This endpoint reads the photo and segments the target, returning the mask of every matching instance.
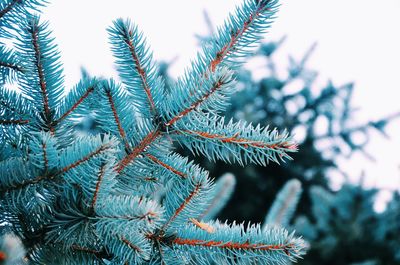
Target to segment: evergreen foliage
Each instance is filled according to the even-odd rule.
[[[274,225],[278,225],[284,227],[288,227],[289,223],[293,216],[295,211],[302,192],[301,183],[298,179],[293,179],[288,181],[281,190],[278,194],[267,215],[264,222],[264,227],[269,224]]]
[[[393,198],[384,212],[380,213],[376,213],[373,208],[373,205],[378,189],[365,189],[359,186],[349,184],[345,184],[338,192],[332,192],[317,186],[313,186],[310,190],[310,195],[312,202],[312,215],[308,217],[301,215],[296,218],[293,226],[299,234],[303,235],[311,244],[307,258],[301,264],[371,264],[375,265],[392,264],[398,264],[400,260],[398,252],[398,247],[400,242],[398,237],[399,231],[399,195],[396,191]]]
[[[287,133],[249,124],[245,122],[227,121],[220,115],[227,107],[227,99],[233,92],[235,82],[232,70],[238,67],[269,26],[277,10],[277,0],[246,0],[218,31],[181,78],[167,90],[142,34],[130,20],[117,19],[108,30],[120,81],[84,77],[68,94],[63,84],[63,71],[58,50],[47,22],[42,22],[38,15],[31,13],[43,2],[24,0],[0,0],[0,18],[3,35],[14,43],[12,52],[2,44],[0,59],[2,77],[0,105],[1,151],[0,174],[0,218],[3,235],[9,230],[20,239],[26,252],[23,258],[33,264],[286,264],[299,258],[304,254],[304,241],[280,227],[270,227],[262,230],[259,225],[230,224],[217,221],[203,221],[199,218],[206,213],[216,195],[215,190],[220,189],[202,168],[174,152],[172,143],[177,142],[188,147],[194,154],[201,154],[212,160],[264,165],[270,161],[285,161],[298,148]],[[77,121],[93,114],[100,131],[91,135],[77,134]],[[9,262],[8,252],[1,248],[2,262]],[[6,84],[11,82],[17,87],[17,91],[9,89]]]
[[[301,150],[293,155],[294,161],[289,161],[281,166],[271,165],[267,167],[249,165],[244,168],[239,166],[228,166],[220,162],[212,163],[200,157],[195,159],[214,175],[218,176],[228,171],[238,176],[236,188],[233,192],[228,204],[217,217],[224,219],[250,219],[254,221],[268,223],[269,216],[274,217],[274,209],[289,210],[283,223],[289,230],[293,228],[306,239],[310,247],[306,258],[299,264],[399,264],[397,251],[399,230],[399,196],[396,191],[385,212],[379,214],[374,211],[372,203],[378,190],[371,190],[346,183],[340,191],[333,191],[329,185],[329,177],[340,174],[346,179],[346,174],[342,172],[336,163],[336,157],[348,158],[355,152],[360,152],[368,158],[374,158],[364,150],[367,144],[376,131],[387,137],[384,128],[400,114],[389,115],[381,119],[357,125],[353,122],[355,109],[351,103],[354,87],[352,83],[337,86],[330,80],[326,86],[320,87],[316,80],[318,72],[309,68],[307,63],[317,45],[313,45],[299,61],[290,56],[287,69],[282,66],[280,48],[286,39],[285,37],[278,41],[263,43],[256,56],[264,59],[266,73],[260,80],[254,77],[252,72],[242,68],[238,73],[238,92],[233,95],[225,116],[250,121],[254,123],[266,123],[274,126],[287,128],[290,133],[296,133],[304,138],[299,144]],[[300,198],[283,195],[288,184],[292,178],[299,180],[304,191]],[[211,38],[207,36],[200,36],[201,43],[209,43]],[[291,198],[296,199],[281,209],[282,201],[289,202]],[[165,68],[161,74],[166,75]],[[321,131],[322,123],[325,128]],[[299,202],[296,209],[297,198]]]
[[[237,84],[238,92],[232,96],[229,107],[225,112],[225,118],[242,119],[255,123],[268,124],[272,127],[284,127],[292,134],[296,134],[302,138],[299,143],[301,147],[299,151],[293,154],[294,161],[289,161],[279,166],[274,164],[264,167],[252,164],[242,167],[237,165],[229,166],[225,163],[218,161],[214,163],[200,157],[195,159],[215,176],[220,176],[227,172],[232,172],[237,176],[247,176],[238,178],[237,189],[234,193],[230,202],[236,207],[226,207],[218,217],[243,220],[250,219],[258,222],[262,222],[269,207],[275,199],[276,194],[268,191],[279,191],[287,181],[293,178],[301,181],[305,194],[301,199],[297,211],[311,215],[311,201],[307,194],[310,187],[317,185],[330,190],[328,181],[329,177],[338,173],[346,178],[346,173],[341,170],[336,161],[338,157],[348,158],[355,152],[360,152],[368,158],[373,159],[372,155],[366,152],[365,148],[370,139],[372,133],[377,132],[386,137],[385,129],[387,124],[400,116],[398,113],[356,125],[353,120],[357,109],[352,106],[352,99],[354,87],[353,83],[338,85],[331,81],[321,87],[317,80],[318,72],[308,67],[307,63],[317,45],[314,45],[298,60],[291,56],[287,67],[278,61],[282,54],[279,54],[279,49],[287,38],[283,38],[279,41],[263,43],[257,53],[256,57],[264,59],[265,65],[263,70],[267,72],[261,79],[254,78],[252,72],[244,68],[238,71]],[[210,36],[202,37],[200,43],[210,43]],[[164,70],[162,74],[168,73]]]

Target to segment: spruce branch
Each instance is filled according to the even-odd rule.
[[[123,145],[127,154],[131,153],[136,141],[131,141],[138,135],[134,133],[141,128],[137,128],[137,120],[133,117],[134,109],[130,100],[126,100],[130,97],[127,91],[113,80],[101,82],[100,96],[99,95],[101,101],[106,107],[96,111],[97,120],[99,123],[99,127],[105,131],[108,131],[118,138]]]
[[[99,169],[97,181],[95,187],[95,189],[93,193],[92,199],[90,203],[90,211],[94,212],[98,197],[101,187],[102,182],[104,178],[105,172],[105,168],[106,164],[104,163],[105,164],[101,164]]]
[[[18,2],[21,2],[21,0],[12,0],[12,1],[1,3],[0,10],[0,19],[6,15],[4,14],[6,14],[11,11]]]
[[[19,155],[22,155],[26,142],[26,137],[32,129],[32,124],[34,123],[33,106],[23,97],[15,91],[10,90],[0,86],[0,154],[0,161],[6,159],[11,154],[13,156],[22,151]]]
[[[81,149],[79,142],[63,151],[57,158],[57,161],[59,158],[59,168],[51,172],[39,175],[37,175],[37,169],[33,167],[25,161],[16,159],[11,159],[6,162],[13,163],[19,163],[18,167],[23,171],[21,172],[27,171],[24,175],[24,177],[18,180],[17,178],[13,177],[12,172],[3,171],[7,173],[2,174],[2,178],[5,182],[0,183],[0,191],[4,193],[22,189],[30,185],[38,184],[43,181],[50,181],[64,175],[74,178],[74,174],[69,171],[72,171],[81,165],[90,161],[94,158],[108,151],[110,152],[114,145],[114,140],[105,138],[103,142],[98,138],[92,138],[91,145],[87,145],[85,149]],[[43,169],[45,163],[41,162],[38,163],[39,169]],[[82,154],[77,160],[75,156],[76,153]],[[44,155],[43,150],[42,151],[42,155]],[[53,155],[54,159],[55,155]]]
[[[62,67],[59,61],[60,57],[57,50],[57,47],[50,36],[51,32],[47,29],[48,23],[39,22],[39,16],[28,16],[25,21],[20,22],[21,31],[21,35],[18,39],[18,43],[17,50],[21,57],[22,66],[25,70],[24,74],[20,74],[21,84],[21,89],[25,97],[32,100],[40,115],[40,119],[50,131],[54,130],[53,122],[56,109],[59,105],[63,94],[63,80]]]
[[[187,223],[190,217],[197,216],[201,212],[202,212],[207,205],[207,195],[213,188],[212,181],[209,180],[207,172],[197,171],[194,175],[184,179],[176,179],[171,186],[170,190],[166,194],[164,205],[166,212],[166,222],[161,226],[161,231],[169,231],[173,232],[180,227],[182,223]]]
[[[58,146],[55,138],[48,133],[42,132],[35,136],[31,141],[29,145],[30,153],[29,159],[32,164],[43,172],[43,174],[47,174],[48,172],[58,168],[59,167],[58,154]]]
[[[246,50],[260,40],[261,36],[269,26],[271,22],[270,22],[277,10],[277,1],[273,0],[267,0],[263,1],[246,1],[240,9],[237,9],[235,16],[230,15],[230,18],[218,32],[216,40],[217,48],[214,56],[212,60],[209,64],[210,71],[215,71],[218,65],[225,62],[229,63],[233,58],[246,56],[249,53]],[[222,42],[218,42],[218,40],[223,40]],[[238,66],[236,62],[236,67]]]
[[[121,80],[133,96],[133,102],[139,109],[148,111],[151,116],[155,116],[158,112],[159,105],[162,97],[163,84],[157,78],[157,69],[152,59],[152,55],[149,51],[142,33],[138,31],[138,27],[134,25],[128,20],[119,19],[113,22],[113,26],[108,29],[110,36],[110,41],[112,45],[112,50],[116,59],[116,63]]]
[[[183,144],[189,148],[193,153],[202,154],[213,160],[220,159],[227,162],[237,162],[242,165],[249,162],[264,165],[271,160],[277,163],[285,158],[290,159],[288,153],[297,151],[297,144],[291,140],[287,132],[279,134],[277,130],[270,131],[268,127],[263,128],[259,125],[255,127],[244,122],[234,122],[231,119],[226,125],[223,117],[208,115],[199,115],[197,120],[193,119],[192,123],[182,124],[181,127],[175,137]]]
[[[90,139],[91,140],[90,144],[86,145],[83,149],[81,142],[87,139],[82,139],[70,147],[66,148],[60,155],[60,163],[61,167],[60,174],[69,172],[71,170],[76,168],[82,164],[87,162],[96,157],[104,153],[107,155],[114,152],[113,150],[116,143],[115,139],[110,137],[104,136],[104,139],[100,139],[99,137]],[[77,153],[81,155],[79,157],[77,160],[76,155]]]
[[[28,124],[29,122],[29,120],[0,120],[0,124],[3,125],[21,125]]]
[[[178,170],[176,165],[172,166],[162,161],[156,157],[151,154],[146,154],[146,155],[150,160],[159,165],[163,168],[170,172],[171,172],[176,175],[177,175],[182,178],[187,178],[187,174],[183,172]],[[175,162],[175,159],[171,159],[174,160],[170,162]]]
[[[1,23],[3,18],[4,20],[7,14],[8,17],[12,17],[12,15],[20,15],[26,13],[28,10],[33,11],[39,11],[38,7],[44,6],[47,1],[41,0],[3,0],[0,4],[0,19]]]
[[[137,157],[145,151],[149,146],[151,144],[160,136],[161,132],[158,130],[152,130],[147,134],[135,148],[120,161],[116,167],[116,172],[121,173],[128,165],[134,161],[136,157]]]
[[[114,257],[113,261],[118,264],[130,264],[128,263],[138,264],[142,263],[150,258],[151,246],[149,240],[143,236],[139,234],[135,236],[132,234],[126,233],[129,231],[124,231],[126,236],[117,236],[111,237],[107,242],[108,247],[115,253],[119,253]]]
[[[23,72],[23,69],[18,60],[18,56],[16,56],[14,52],[10,49],[8,49],[4,46],[0,44],[0,84],[3,84],[7,82],[15,80],[18,72]]]
[[[33,23],[31,26],[31,33],[33,48],[35,55],[35,63],[41,91],[43,99],[43,105],[46,117],[50,117],[51,113],[48,100],[49,101],[48,97],[46,80],[44,78],[43,66],[41,62],[41,50],[38,43],[38,31],[37,26],[38,26],[36,21],[33,21]]]
[[[31,184],[39,183],[45,177],[36,175],[36,172],[33,167],[32,167],[21,158],[9,158],[9,159],[2,161],[0,168],[2,182],[1,180],[0,185],[0,190],[3,198],[7,192],[10,192],[16,190],[21,189]]]
[[[172,248],[165,246],[164,250],[169,259],[182,259],[188,263],[207,264],[209,258],[221,264],[247,264],[251,263],[272,264],[285,264],[286,262],[293,261],[302,255],[304,250],[303,240],[294,238],[292,234],[288,234],[285,230],[278,228],[272,228],[265,232],[261,232],[260,226],[248,226],[246,230],[243,225],[229,225],[216,222],[211,222],[207,224],[214,228],[212,233],[189,223],[185,228],[179,231],[175,238],[171,242]],[[208,256],[195,255],[201,249],[210,249]]]
[[[99,202],[95,208],[96,215],[92,218],[98,219],[96,225],[99,232],[103,231],[110,231],[112,227],[116,231],[124,229],[130,227],[130,229],[136,229],[140,228],[145,230],[148,232],[153,232],[155,228],[159,226],[164,219],[164,210],[157,202],[139,197],[139,196],[131,197],[133,196],[106,196],[101,204]],[[113,204],[118,201],[117,207]]]
[[[106,90],[105,92],[114,118],[115,124],[116,124],[118,128],[119,136],[123,142],[127,151],[130,152],[131,152],[131,147],[126,137],[126,134],[124,129],[121,123],[116,106],[114,98],[111,91],[110,90]],[[119,96],[122,98],[123,98],[123,96]]]
[[[179,80],[176,87],[167,99],[165,108],[172,111],[166,113],[167,114],[165,126],[171,126],[183,118],[190,119],[190,114],[193,112],[201,112],[205,110],[209,111],[223,111],[227,105],[228,97],[233,94],[234,79],[231,71],[225,68],[221,68],[220,70],[213,72],[209,72],[205,75],[209,77],[200,85],[197,83],[190,83],[191,79],[188,75],[183,80]]]
[[[190,87],[191,82],[201,84],[208,78],[207,71],[215,72],[218,67],[225,66],[231,68],[235,68],[239,66],[244,57],[248,56],[255,45],[261,38],[262,34],[269,28],[272,19],[277,11],[277,0],[272,0],[260,1],[246,0],[241,7],[237,9],[234,15],[231,14],[222,27],[220,27],[216,35],[210,41],[203,45],[202,50],[204,52],[198,54],[198,59],[192,64],[192,68],[187,75],[186,81],[183,86]]]
[[[29,124],[33,117],[33,108],[31,104],[23,97],[15,91],[10,90],[0,86],[0,108],[1,120],[3,120],[5,125],[20,124]],[[5,132],[11,136],[11,131],[10,133]],[[11,121],[8,123],[5,121]]]
[[[62,102],[57,110],[57,119],[53,123],[56,125],[58,125],[65,120],[68,119],[81,117],[88,113],[90,110],[94,108],[95,100],[92,99],[98,97],[95,97],[100,85],[98,79],[92,78],[94,79],[85,79],[80,81],[68,94],[62,101]]]

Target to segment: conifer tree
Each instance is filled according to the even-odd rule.
[[[22,260],[35,264],[287,264],[304,255],[304,241],[282,228],[273,226],[261,230],[260,226],[201,220],[212,201],[216,187],[206,171],[184,157],[174,152],[172,143],[177,142],[198,155],[244,165],[250,163],[261,165],[290,159],[289,154],[297,150],[297,146],[288,134],[240,121],[227,120],[219,114],[226,109],[228,97],[234,93],[234,70],[241,64],[269,26],[277,11],[277,0],[247,0],[229,17],[181,78],[167,91],[142,33],[130,20],[116,19],[108,30],[120,81],[85,77],[67,93],[63,83],[63,71],[58,49],[47,22],[43,22],[35,11],[44,2],[37,0],[0,0],[0,23],[2,35],[13,42],[12,50],[1,44],[0,57],[1,76],[0,99],[1,156],[0,169],[0,221],[2,225],[2,243],[11,233],[22,242],[21,248],[25,253]],[[76,136],[76,122],[90,114],[94,115],[101,130],[96,134]],[[10,253],[0,248],[2,262],[10,262]],[[11,82],[17,90],[8,87]]]

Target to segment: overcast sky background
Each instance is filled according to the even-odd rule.
[[[283,47],[281,60],[286,61],[285,52],[300,57],[314,41],[318,41],[318,47],[310,61],[309,65],[320,72],[319,83],[324,84],[329,77],[337,84],[355,81],[356,86],[354,96],[353,105],[361,108],[357,115],[357,122],[375,119],[400,111],[399,99],[400,95],[400,39],[399,35],[400,15],[400,0],[340,0],[332,1],[310,0],[282,0],[278,18],[265,38],[269,40],[277,40],[286,34],[288,37]],[[205,34],[207,31],[202,12],[206,9],[215,25],[220,25],[228,15],[241,0],[157,0],[150,1],[128,0],[55,0],[43,10],[45,19],[49,20],[61,52],[65,70],[67,87],[77,83],[80,77],[80,66],[84,66],[92,75],[116,76],[107,37],[106,28],[110,26],[113,19],[120,17],[129,18],[135,22],[145,34],[157,61],[170,60],[179,55],[171,73],[176,76],[187,66],[198,50],[197,40],[193,34]],[[368,149],[375,157],[378,162],[372,163],[361,155],[355,155],[350,160],[340,160],[341,167],[352,176],[352,180],[356,181],[361,171],[365,170],[367,178],[364,185],[390,189],[400,187],[400,120],[396,120],[387,130],[392,139],[388,141],[376,134]]]

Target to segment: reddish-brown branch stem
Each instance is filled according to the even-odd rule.
[[[104,176],[105,172],[105,164],[102,164],[100,167],[99,173],[98,174],[98,178],[96,184],[95,190],[93,196],[93,197],[90,208],[93,213],[95,210],[95,206],[97,201],[99,190],[100,192],[100,186]]]
[[[163,226],[161,230],[165,230],[169,225],[184,209],[193,198],[196,194],[197,195],[200,190],[201,186],[201,184],[197,184],[194,189],[189,195],[175,211],[174,213],[169,219]]]
[[[150,112],[154,114],[156,112],[155,105],[151,92],[150,87],[147,80],[146,73],[143,67],[140,62],[140,60],[137,54],[134,46],[131,40],[131,36],[130,32],[127,32],[129,36],[125,36],[125,43],[127,44],[133,60],[135,64],[136,69],[141,79],[143,87],[149,102],[150,106]]]
[[[213,72],[215,71],[217,67],[223,60],[225,56],[229,54],[230,51],[234,50],[234,47],[243,35],[249,28],[257,16],[259,16],[261,11],[265,8],[265,6],[268,2],[263,5],[260,5],[255,12],[255,13],[250,14],[249,18],[245,21],[241,28],[231,34],[231,38],[229,42],[219,51],[216,54],[215,58],[210,62],[209,69]]]
[[[135,220],[142,220],[148,218],[153,218],[157,217],[157,214],[155,212],[151,211],[148,212],[142,215],[135,215],[137,216],[132,215],[116,216],[118,215],[112,216],[99,216],[95,217],[100,219],[102,218],[111,219],[123,219],[128,221]]]
[[[222,81],[219,81],[215,83],[210,91],[209,91],[202,97],[198,100],[192,104],[186,109],[182,111],[177,115],[165,124],[167,125],[165,126],[170,126],[174,124],[177,121],[182,118],[195,109],[209,97],[214,93],[220,88],[221,88],[223,84]]]
[[[61,116],[55,123],[56,124],[60,123],[63,120],[75,110],[90,94],[91,93],[94,91],[94,87],[89,87],[85,93],[78,99],[76,103]]]
[[[42,145],[43,153],[44,168],[44,172],[47,172],[48,170],[48,161],[46,148],[48,147],[46,145],[43,141]]]
[[[6,13],[10,12],[15,5],[20,2],[22,1],[20,0],[13,0],[15,1],[11,1],[4,9],[0,11],[0,18],[2,18]]]
[[[117,112],[115,104],[112,96],[111,91],[107,90],[106,93],[115,121],[118,128],[119,133],[121,138],[125,145],[125,147],[129,152],[131,151],[131,147],[129,144],[127,139],[126,138],[126,134],[124,128],[123,128]]]
[[[103,251],[96,250],[74,244],[74,245],[71,246],[72,249],[75,250],[84,252],[96,255],[99,255],[103,253]]]
[[[32,31],[32,42],[34,50],[35,58],[35,62],[38,74],[39,80],[39,84],[41,89],[43,100],[43,105],[47,123],[49,126],[51,132],[52,130],[51,120],[47,120],[52,118],[51,113],[47,91],[47,86],[44,74],[43,66],[41,62],[42,58],[38,37],[38,30],[37,25],[34,25]]]
[[[0,66],[4,67],[9,68],[15,71],[22,72],[22,68],[20,66],[13,64],[0,61]]]
[[[186,178],[187,176],[186,174],[182,172],[177,170],[169,165],[161,161],[157,158],[150,154],[146,154],[146,156],[152,160],[154,162],[158,164],[175,174],[183,178]]]
[[[212,241],[207,240],[189,239],[176,238],[173,240],[173,244],[182,245],[198,246],[205,247],[221,248],[225,249],[246,250],[256,250],[273,251],[280,250],[285,252],[285,254],[289,255],[288,250],[293,249],[293,244],[252,244],[248,242],[241,243],[235,242]]]
[[[127,239],[122,236],[121,235],[120,240],[130,248],[137,252],[142,252],[142,249],[132,243]]]
[[[28,124],[29,122],[29,120],[0,120],[0,124],[3,125],[21,125]]]
[[[65,167],[60,171],[63,173],[64,173],[72,169],[89,160],[95,156],[110,148],[112,146],[109,144],[105,144],[101,146],[98,149],[84,157],[69,165]]]
[[[48,175],[43,175],[32,179],[26,180],[18,184],[8,187],[4,189],[0,190],[0,193],[4,193],[6,192],[24,188],[25,187],[32,184],[36,184],[44,180],[52,180],[74,168],[85,162],[89,160],[95,156],[108,149],[111,146],[108,144],[107,144],[100,146],[98,149],[84,157],[69,165],[63,168],[59,171],[54,174]]]
[[[129,164],[149,146],[161,133],[159,130],[153,130],[134,148],[132,152],[131,152],[122,159],[118,164],[115,169],[117,173],[119,173]]]
[[[205,132],[199,131],[186,130],[183,132],[193,135],[199,136],[203,138],[211,139],[220,141],[224,143],[228,143],[237,144],[243,145],[246,148],[250,146],[253,147],[258,148],[279,149],[286,149],[297,150],[297,146],[295,143],[284,141],[285,142],[271,143],[265,143],[260,141],[256,141],[244,138],[239,137],[239,133],[237,133],[232,136],[228,136],[220,134],[213,134]]]

